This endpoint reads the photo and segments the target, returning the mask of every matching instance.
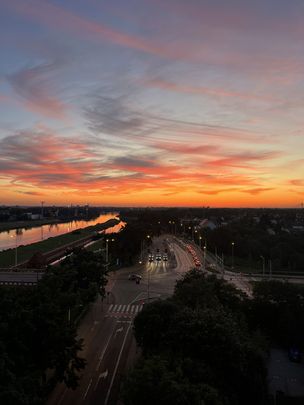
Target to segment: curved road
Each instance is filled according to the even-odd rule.
[[[155,254],[157,249],[162,253],[167,249],[175,252],[176,267],[171,266],[174,260],[148,262],[148,256],[145,264],[123,269],[111,274],[107,288],[107,294],[104,302],[99,298],[94,304],[83,320],[79,328],[79,336],[84,339],[84,348],[82,354],[87,360],[87,365],[81,376],[79,387],[74,391],[66,388],[64,384],[59,384],[51,394],[47,403],[49,405],[69,405],[88,404],[111,405],[119,403],[118,395],[123,376],[128,368],[133,364],[138,354],[132,331],[134,317],[141,311],[144,303],[148,301],[148,294],[150,300],[167,297],[172,294],[176,279],[190,269],[193,265],[191,257],[170,237],[162,237],[154,240],[150,249]],[[127,278],[130,273],[140,274],[142,278],[139,284]]]

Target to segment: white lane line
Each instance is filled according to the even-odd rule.
[[[118,305],[116,305],[118,304],[114,305],[112,312],[116,312]]]
[[[126,310],[126,312],[129,312],[130,305],[127,305]]]
[[[113,307],[113,304],[111,304],[108,310],[108,312],[112,312],[111,311]]]
[[[138,300],[139,300],[139,297],[144,296],[146,296],[146,292],[142,292],[138,294],[133,300],[133,301],[130,302],[130,306],[131,305]]]
[[[111,339],[113,335],[113,330],[109,337],[107,341],[106,345],[103,350],[99,358],[99,359],[98,363],[96,367],[96,371],[98,371],[99,368],[105,353],[107,349]]]
[[[121,312],[125,312],[126,306],[127,305],[123,305],[121,311]]]
[[[119,305],[116,311],[119,312],[120,312],[120,310],[122,306],[123,305]]]
[[[118,367],[122,354],[129,331],[131,327],[131,324],[130,324],[126,332],[119,354],[115,367],[110,384],[105,400],[104,405],[107,405],[111,391],[114,381],[117,371]]]
[[[63,393],[58,403],[58,405],[60,405],[62,402],[65,396],[67,389],[68,388],[65,388]]]
[[[133,306],[135,305],[131,306],[131,314],[133,314],[135,306]]]
[[[135,313],[139,312],[138,311],[138,306],[135,306]]]
[[[91,378],[85,393],[84,392],[83,399],[85,399],[87,395],[89,390],[92,383],[92,378]]]
[[[139,307],[139,311],[141,311],[143,307],[143,305],[140,305]]]

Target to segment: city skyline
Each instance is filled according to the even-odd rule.
[[[304,2],[296,0],[289,4],[284,0],[255,1],[226,1],[138,0],[105,2],[76,0],[72,1],[0,0],[2,11],[0,19],[2,59],[0,70],[0,180],[1,204],[38,205],[43,199],[48,205],[77,204],[128,206],[299,207],[304,197],[303,119],[302,106],[304,54],[302,18],[304,10]]]

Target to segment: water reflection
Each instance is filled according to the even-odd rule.
[[[0,251],[22,245],[33,243],[66,233],[70,232],[77,229],[83,228],[105,222],[111,219],[118,218],[118,213],[108,213],[99,216],[98,218],[89,221],[81,220],[72,221],[63,223],[49,224],[38,227],[28,228],[21,228],[0,232]],[[114,233],[119,232],[125,223],[121,221],[120,223],[106,230],[106,233]],[[111,229],[111,232],[107,231]]]
[[[106,234],[117,233],[121,231],[124,227],[126,224],[126,222],[120,221],[118,224],[112,227],[107,228],[105,231],[101,231]]]

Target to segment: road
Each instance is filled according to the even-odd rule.
[[[187,252],[180,247],[172,238],[161,237],[153,241],[152,251],[156,252],[157,248],[162,253],[166,247],[169,252],[174,250],[176,267],[172,267],[173,257],[168,261],[160,261],[148,262],[148,254],[144,265],[137,265],[132,268],[122,269],[111,275],[107,288],[107,294],[105,300],[98,299],[84,318],[79,329],[79,336],[84,339],[84,347],[82,355],[87,359],[87,365],[81,376],[79,387],[74,391],[66,388],[63,384],[58,385],[49,397],[48,405],[71,405],[86,404],[113,405],[119,402],[118,394],[122,379],[126,371],[134,362],[138,354],[132,328],[135,316],[142,310],[144,303],[148,301],[148,294],[151,300],[168,297],[172,294],[176,280],[192,267],[192,261]],[[142,277],[139,284],[128,279],[129,273],[136,273]]]

